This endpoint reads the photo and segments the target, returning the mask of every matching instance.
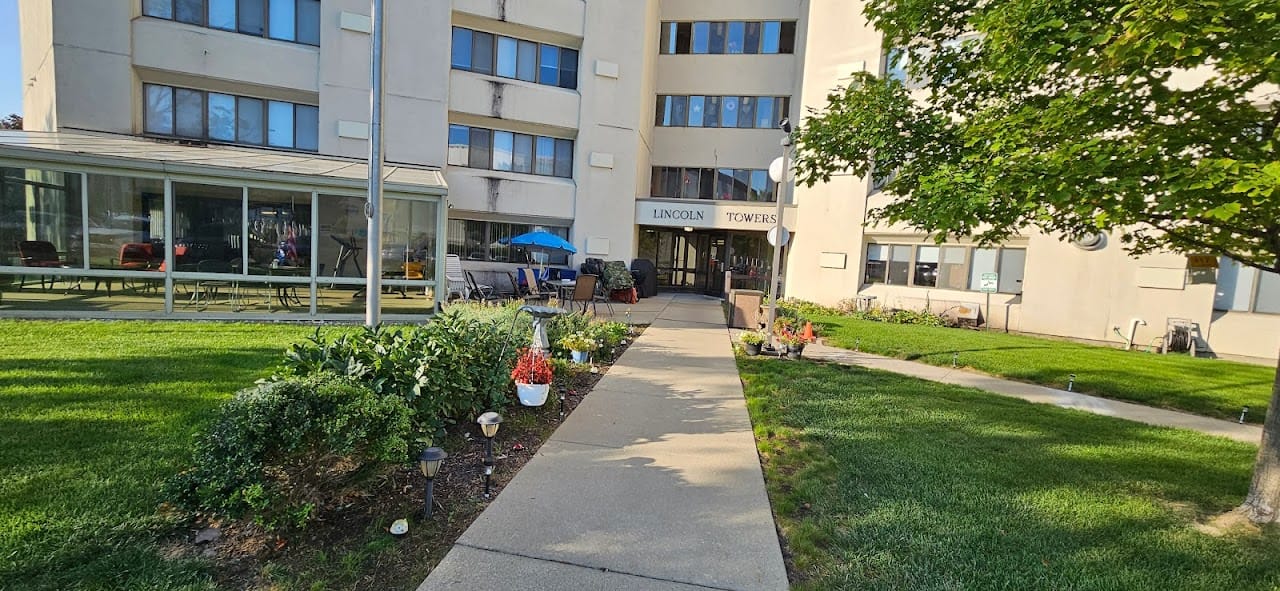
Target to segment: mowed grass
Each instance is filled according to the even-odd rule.
[[[1067,387],[1069,374],[1076,374],[1074,391],[1212,417],[1236,420],[1244,406],[1251,407],[1245,421],[1260,424],[1266,415],[1276,368],[1214,359],[1192,358],[1186,355],[1159,355],[1014,334],[912,325],[900,325],[846,318],[847,317],[815,317],[827,344],[936,365],[949,367],[956,352],[959,365],[997,376],[1063,389]]]
[[[856,367],[741,357],[739,363],[772,503],[787,542],[800,589],[1018,589],[1159,590],[1198,589],[1269,590],[1280,586],[1280,532],[1274,527],[1213,535],[1199,531],[1195,525],[1239,505],[1247,489],[1256,447],[1187,431],[1159,428]]]
[[[202,589],[212,585],[201,563],[164,560],[159,545],[176,525],[158,509],[163,500],[161,483],[188,462],[191,437],[225,398],[268,374],[288,345],[312,333],[315,328],[297,325],[156,322],[0,321],[0,589]]]

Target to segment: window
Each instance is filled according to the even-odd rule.
[[[937,286],[940,256],[940,247],[934,246],[919,246],[917,249],[912,282],[913,285],[933,287]]]
[[[785,111],[789,103],[789,97],[717,96],[681,96],[659,95],[656,102],[655,125],[663,127],[677,126],[774,129],[776,121],[786,116]]]
[[[470,29],[455,27],[453,29],[451,56],[451,67],[455,69],[470,70],[472,67],[472,55],[473,33]]]
[[[1214,310],[1280,314],[1280,274],[1260,271],[1256,268],[1243,265],[1227,257],[1220,257],[1216,292],[1214,302]]]
[[[963,246],[882,244],[868,244],[864,283],[881,283],[960,290],[978,291],[979,281],[983,273],[998,272],[1000,276],[998,292],[1014,294],[1020,293],[1025,264],[1026,252],[1025,248],[975,248]]]
[[[158,85],[146,84],[144,88],[145,105],[144,128],[145,133],[232,143],[262,145],[311,151],[318,151],[318,107],[278,101],[264,101],[260,99]]]
[[[472,127],[463,125],[451,124],[449,128],[447,161],[449,165],[550,176],[572,177],[572,141],[554,138]]]
[[[888,262],[887,263],[889,247],[879,244],[869,244],[867,250],[867,257],[864,275],[864,283],[869,284],[884,283]]]
[[[518,45],[517,40],[509,37],[497,37],[497,64],[495,70],[497,76],[509,78],[516,78],[517,66]]]
[[[447,164],[451,165],[460,166],[468,166],[469,162],[468,148],[469,144],[469,130],[466,126],[456,125],[450,125],[449,127]]]
[[[455,69],[519,80],[569,89],[576,89],[578,72],[578,54],[577,50],[473,30],[460,27],[452,27],[451,67]]]
[[[82,190],[83,174],[42,169],[0,167],[0,261],[8,265],[19,265],[24,248],[20,243],[26,241],[47,242],[56,252],[48,255],[56,258],[67,267],[82,268],[84,264]],[[111,236],[95,236],[91,234],[91,256],[94,241],[111,240]]]
[[[473,220],[451,219],[448,222],[448,235],[447,252],[465,260],[525,264],[546,254],[530,252],[521,247],[513,247],[509,245],[510,238],[533,231],[544,231],[568,240],[569,236],[569,227],[533,225],[520,223],[497,222]],[[544,262],[553,265],[568,265],[568,256],[563,254],[548,256]]]
[[[659,50],[660,54],[787,54],[794,53],[796,29],[796,21],[750,21],[704,22],[661,22]]]
[[[774,184],[770,181],[766,169],[751,169],[676,167],[653,166],[650,195],[654,197],[678,199],[710,199],[763,202],[772,202],[774,197]]]
[[[316,46],[320,45],[320,0],[142,0],[143,15],[210,28],[238,32],[244,34]]]

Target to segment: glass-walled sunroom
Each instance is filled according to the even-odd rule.
[[[350,182],[328,183],[325,177],[305,175],[249,181],[235,172],[211,168],[194,175],[13,160],[0,157],[0,316],[234,318],[357,319],[364,318],[368,237],[363,194]],[[386,192],[383,206],[382,314],[389,319],[423,317],[435,310],[436,262],[441,250],[443,187],[431,187],[432,193]]]

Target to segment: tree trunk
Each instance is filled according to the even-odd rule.
[[[1263,426],[1263,432],[1259,450],[1255,463],[1254,473],[1249,492],[1242,508],[1250,520],[1256,523],[1266,523],[1275,522],[1280,515],[1280,360],[1277,361],[1277,369],[1270,401]]]

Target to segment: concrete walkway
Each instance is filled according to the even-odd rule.
[[[632,345],[556,432],[470,527],[419,590],[531,589],[616,590],[786,590],[788,581],[733,354],[719,301],[701,296],[669,296],[644,334]],[[655,297],[646,307],[661,304]]]
[[[994,377],[969,370],[941,367],[831,347],[818,343],[805,346],[804,356],[814,359],[883,370],[937,382],[976,388],[1037,403],[1049,404],[1153,425],[1189,429],[1253,444],[1260,443],[1262,429],[1257,426],[1210,418],[1174,411],[1155,408]]]

